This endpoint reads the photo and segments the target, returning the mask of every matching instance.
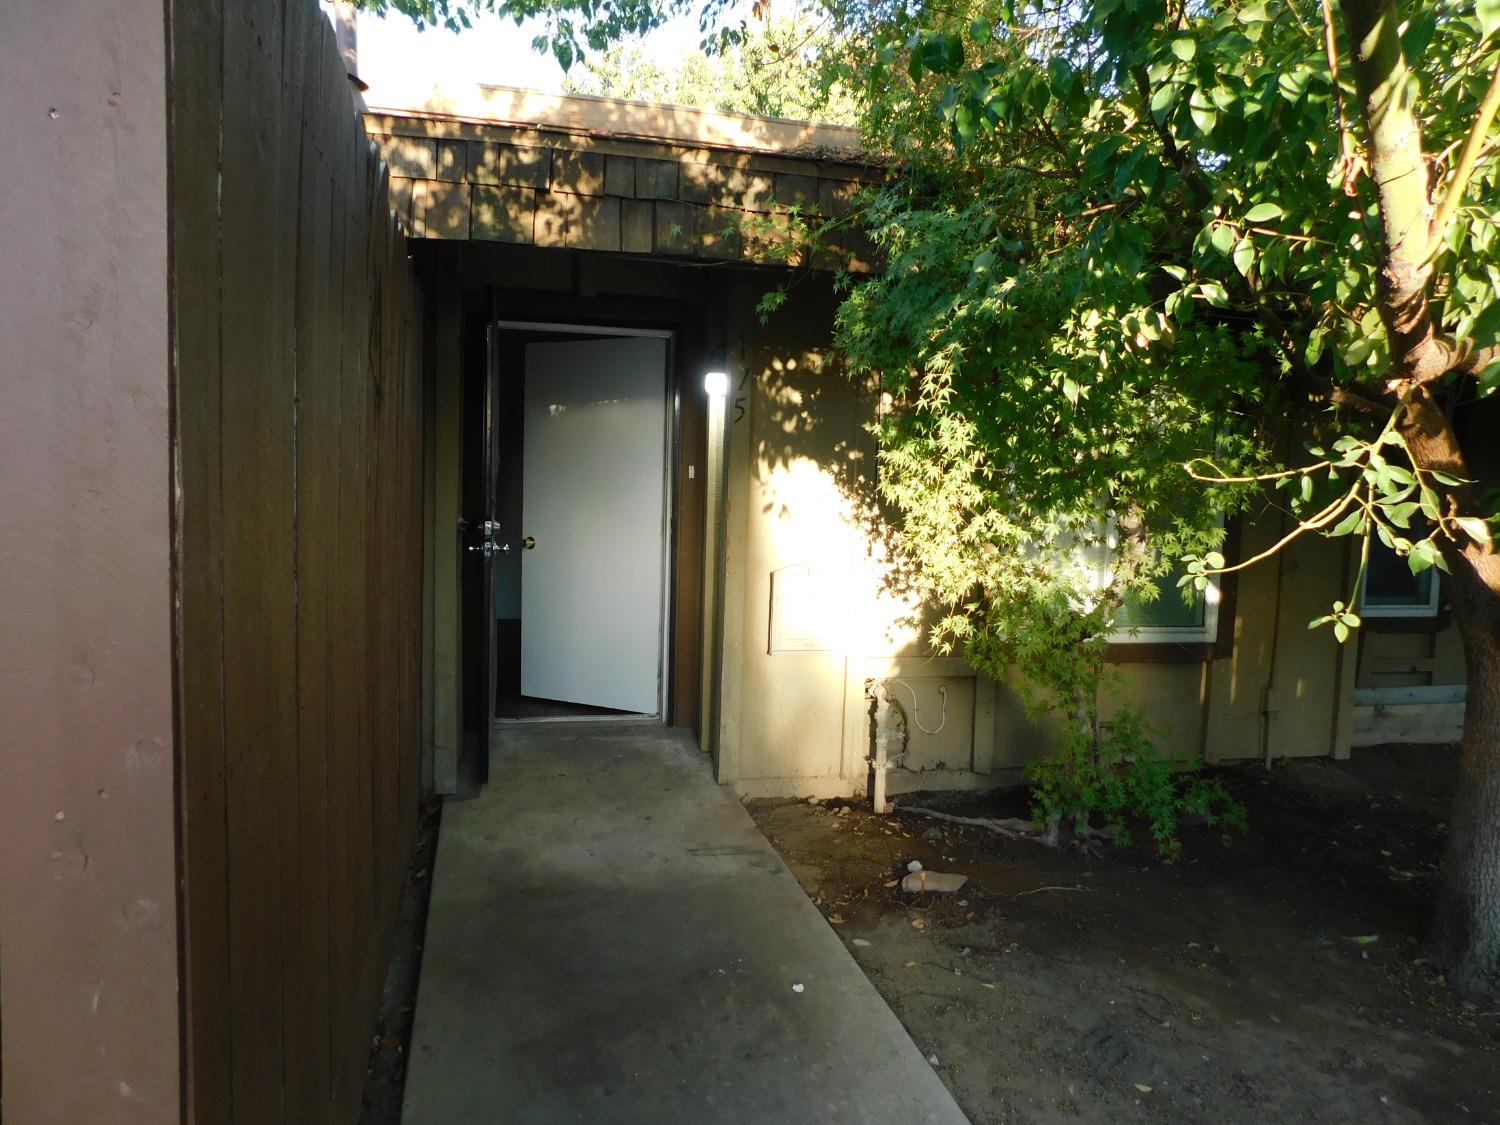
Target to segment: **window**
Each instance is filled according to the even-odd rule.
[[[1368,564],[1361,593],[1361,614],[1369,618],[1435,617],[1438,612],[1440,587],[1436,569],[1430,568],[1419,574],[1412,574],[1407,560],[1399,556],[1377,538],[1371,538]]]
[[[1211,643],[1216,641],[1220,595],[1219,579],[1212,578],[1206,590],[1194,594],[1192,602],[1187,602],[1177,584],[1186,572],[1185,566],[1180,563],[1155,581],[1161,591],[1155,600],[1148,602],[1128,597],[1115,616],[1109,640],[1112,644],[1179,643]]]
[[[1221,596],[1220,581],[1216,575],[1204,591],[1193,593],[1191,601],[1186,600],[1177,582],[1186,574],[1186,565],[1179,561],[1165,574],[1155,580],[1159,590],[1157,598],[1149,602],[1133,597],[1127,599],[1117,612],[1107,639],[1113,645],[1150,644],[1212,644],[1218,640],[1218,613]],[[1097,587],[1103,589],[1111,580],[1111,558],[1118,545],[1113,520],[1101,526],[1102,538],[1076,557],[1091,557]]]

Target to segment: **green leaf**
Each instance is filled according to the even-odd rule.
[[[1429,44],[1436,29],[1438,12],[1434,9],[1429,9],[1418,13],[1409,21],[1408,25],[1401,35],[1402,50],[1409,64],[1415,62]]]
[[[1153,92],[1150,104],[1151,113],[1159,121],[1164,120],[1167,114],[1175,103],[1177,98],[1177,88],[1172,84],[1168,83],[1160,86]]]
[[[1434,543],[1428,538],[1415,543],[1407,557],[1407,563],[1412,574],[1417,575],[1430,568],[1439,560],[1439,553]]]
[[[1231,254],[1237,240],[1235,229],[1226,223],[1216,222],[1211,229],[1210,238],[1211,243],[1215,250],[1226,257]]]
[[[993,26],[990,20],[982,14],[972,20],[970,27],[970,35],[975,43],[982,46],[990,40],[993,30]]]
[[[1434,522],[1440,518],[1440,506],[1437,494],[1423,484],[1420,490],[1420,506],[1425,517]]]
[[[1363,364],[1372,353],[1376,342],[1372,337],[1362,337],[1354,342],[1345,352],[1343,357],[1346,364],[1351,367],[1357,367]]]
[[[1337,641],[1341,643],[1345,642],[1350,635],[1350,629],[1342,618],[1334,623],[1333,627],[1333,631]]]
[[[1180,60],[1184,62],[1190,61],[1196,56],[1197,44],[1190,36],[1179,36],[1171,41],[1171,52]]]
[[[1385,511],[1386,517],[1399,528],[1408,528],[1410,524],[1410,518],[1420,509],[1420,504],[1416,502],[1406,502],[1390,506]]]
[[[1235,267],[1241,275],[1248,275],[1255,262],[1255,249],[1249,238],[1241,238],[1234,248],[1232,258]]]
[[[1253,206],[1244,216],[1245,221],[1253,223],[1265,222],[1282,217],[1284,213],[1281,207],[1274,203],[1264,202]]]
[[[1475,517],[1459,517],[1456,521],[1467,536],[1481,546],[1488,547],[1492,541],[1491,531],[1487,520]]]
[[[1212,305],[1216,307],[1227,307],[1229,303],[1228,293],[1224,286],[1216,281],[1200,283],[1198,288],[1201,295]]]
[[[1334,537],[1338,537],[1355,533],[1362,533],[1364,529],[1365,515],[1363,509],[1357,508],[1345,516],[1332,530],[1329,534]]]

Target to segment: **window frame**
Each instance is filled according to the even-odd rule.
[[[1214,646],[1218,644],[1220,609],[1224,596],[1220,575],[1209,575],[1209,583],[1204,592],[1204,617],[1201,625],[1187,626],[1166,626],[1158,625],[1111,627],[1105,638],[1109,646]],[[1103,549],[1096,570],[1096,577],[1101,589],[1110,582],[1110,563],[1118,543],[1114,521],[1110,518],[1105,532]],[[1180,592],[1175,588],[1161,590],[1158,597],[1180,596]],[[1231,546],[1226,536],[1225,549]]]
[[[1219,575],[1212,575],[1204,592],[1204,617],[1202,625],[1186,626],[1127,626],[1112,628],[1106,638],[1110,645],[1176,644],[1200,644],[1211,645],[1217,642],[1222,591]],[[1176,589],[1163,589],[1158,597],[1181,596]]]
[[[1367,566],[1360,580],[1359,601],[1359,614],[1363,619],[1380,620],[1402,619],[1421,620],[1437,618],[1441,611],[1441,579],[1439,569],[1434,567],[1425,572],[1431,575],[1426,603],[1411,602],[1370,606],[1367,600],[1367,590],[1370,572]],[[1388,549],[1377,540],[1372,543],[1372,549]]]

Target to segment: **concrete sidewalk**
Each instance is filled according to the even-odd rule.
[[[877,992],[732,795],[712,782],[708,763],[684,734],[651,724],[551,724],[501,726],[487,790],[475,801],[450,803],[443,812],[403,1116],[407,1125],[582,1122],[686,1125],[837,1122],[964,1125],[964,1116]]]

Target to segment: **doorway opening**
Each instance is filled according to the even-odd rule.
[[[671,389],[673,335],[670,331],[500,320],[491,325],[490,344],[493,395],[495,552],[493,556],[494,716],[499,722],[663,718],[668,714],[667,697],[671,599],[672,451],[675,422]]]

